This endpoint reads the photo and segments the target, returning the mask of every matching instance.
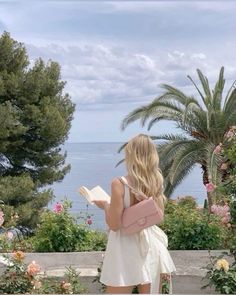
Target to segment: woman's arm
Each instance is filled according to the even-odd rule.
[[[116,178],[112,181],[111,188],[111,203],[106,205],[105,208],[105,216],[106,222],[111,230],[116,231],[120,229],[121,227],[121,220],[124,208],[124,197],[123,199],[124,193],[124,187],[120,180]]]
[[[124,193],[124,187],[123,185],[118,178],[116,178],[112,181],[111,188],[111,201],[109,205],[106,201],[94,201],[95,204],[100,208],[105,210],[105,218],[106,222],[111,230],[116,231],[120,229],[121,227],[121,220],[124,208],[124,197],[123,199]]]

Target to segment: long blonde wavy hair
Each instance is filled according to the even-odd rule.
[[[131,177],[133,181],[133,185],[136,190],[143,193],[149,197],[153,197],[158,207],[164,211],[164,203],[166,199],[163,193],[163,177],[161,171],[159,167],[159,158],[156,147],[152,140],[149,136],[143,134],[139,134],[139,135],[130,140],[125,147],[125,160],[128,173]]]

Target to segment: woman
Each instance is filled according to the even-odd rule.
[[[110,230],[100,281],[107,286],[107,293],[126,294],[132,293],[132,289],[137,285],[139,293],[160,293],[161,286],[160,279],[162,274],[169,274],[176,270],[172,260],[167,249],[167,237],[163,231],[155,225],[149,227],[137,233],[130,235],[126,235],[122,232],[121,225],[121,221],[124,208],[134,205],[138,202],[134,195],[124,183],[126,182],[138,191],[143,193],[149,197],[153,196],[157,205],[164,211],[164,205],[165,197],[162,192],[163,188],[163,178],[159,168],[159,158],[157,152],[156,147],[150,137],[140,134],[129,141],[125,148],[125,161],[128,174],[123,180],[116,178],[112,181],[111,188],[111,203],[109,204],[105,201],[96,201],[95,204],[100,208],[105,209],[105,218]]]

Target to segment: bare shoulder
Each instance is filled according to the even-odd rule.
[[[112,180],[111,185],[112,191],[114,191],[122,193],[124,192],[124,188],[122,182],[121,182],[119,177],[116,177]]]

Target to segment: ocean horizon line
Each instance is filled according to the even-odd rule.
[[[125,142],[115,141],[103,141],[89,142],[90,141],[86,142],[68,142],[68,141],[63,144],[99,144],[97,143],[109,144],[114,143],[119,144],[117,143],[122,144],[126,142],[124,141]]]

